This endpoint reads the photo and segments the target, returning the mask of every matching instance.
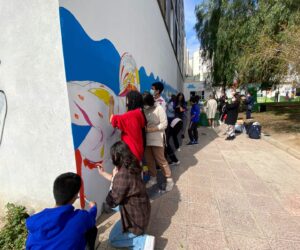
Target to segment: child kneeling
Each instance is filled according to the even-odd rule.
[[[98,165],[100,175],[113,182],[111,189],[108,194],[106,200],[107,204],[111,207],[114,208],[118,207],[121,215],[121,220],[116,223],[112,229],[109,236],[109,241],[112,246],[118,248],[142,249],[149,250],[154,249],[154,237],[146,234],[145,231],[148,225],[150,216],[151,207],[148,195],[147,196],[145,185],[141,178],[141,173],[142,169],[137,159],[131,152],[128,146],[123,142],[116,142],[111,149],[111,154],[112,162],[116,167],[113,172],[113,175],[106,173],[101,165]]]
[[[26,249],[55,249],[72,250],[76,249],[80,250],[89,249],[94,249],[95,242],[97,234],[96,221],[97,207],[95,202],[89,202],[90,210],[88,211],[76,209],[71,205],[75,202],[78,196],[82,183],[81,177],[74,173],[66,173],[57,177],[54,183],[53,191],[56,204],[55,208],[47,208],[40,212],[30,217],[26,220],[26,226],[28,230],[28,237],[26,243]]]

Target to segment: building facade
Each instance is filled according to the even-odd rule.
[[[10,202],[17,202],[36,209],[53,205],[52,187],[55,176],[68,171],[80,173],[84,182],[84,187],[81,191],[81,206],[84,207],[84,195],[90,200],[96,200],[101,207],[109,187],[109,183],[98,175],[95,162],[103,163],[108,171],[112,169],[109,152],[110,146],[116,141],[120,140],[120,133],[111,127],[108,116],[109,99],[113,97],[115,101],[114,113],[122,113],[126,111],[125,102],[127,92],[133,89],[143,92],[150,89],[153,82],[162,81],[165,85],[164,95],[167,97],[183,88],[184,62],[184,30],[183,1],[99,0],[88,1],[72,0],[63,0],[45,3],[29,0],[22,1],[21,7],[19,1],[13,0],[1,7],[0,12],[4,18],[0,26],[0,32],[8,39],[0,41],[1,62],[0,69],[0,106],[1,130],[3,134],[0,146],[0,205]]]
[[[204,59],[202,55],[202,50],[200,49],[193,53],[192,62],[192,66],[191,64],[193,74],[191,75],[197,78],[200,81],[206,81],[209,79],[210,75],[210,62]]]

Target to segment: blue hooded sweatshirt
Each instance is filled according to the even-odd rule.
[[[200,118],[200,108],[198,104],[193,104],[191,110],[191,122],[196,123],[198,123]]]
[[[86,245],[85,234],[88,230],[95,226],[95,222],[97,211],[97,207],[95,206],[88,211],[76,209],[71,205],[66,205],[53,208],[48,208],[30,217],[26,220],[26,224],[28,231],[28,237],[26,243],[26,249],[55,249],[57,250],[62,249],[66,250],[73,249],[84,250]]]

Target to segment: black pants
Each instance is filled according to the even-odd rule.
[[[167,143],[165,150],[167,155],[172,162],[177,162],[178,160],[175,154],[171,145],[170,144],[170,139],[172,136],[176,150],[177,149],[179,148],[178,135],[181,130],[183,126],[183,122],[181,121],[180,121],[172,128],[169,124],[166,130],[166,145]]]
[[[247,109],[246,114],[246,119],[251,119],[251,110]]]
[[[188,131],[189,137],[191,142],[192,141],[198,141],[198,129],[197,131],[198,124],[194,122],[190,122],[190,125]]]
[[[95,248],[95,243],[98,231],[97,227],[94,227],[90,229],[86,232],[85,236],[87,244],[86,245],[87,249],[92,250],[96,249]]]

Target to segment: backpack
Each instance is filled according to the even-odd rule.
[[[260,139],[261,137],[261,127],[259,123],[257,122],[256,122],[252,124],[249,129],[248,134],[249,138],[254,139]]]

